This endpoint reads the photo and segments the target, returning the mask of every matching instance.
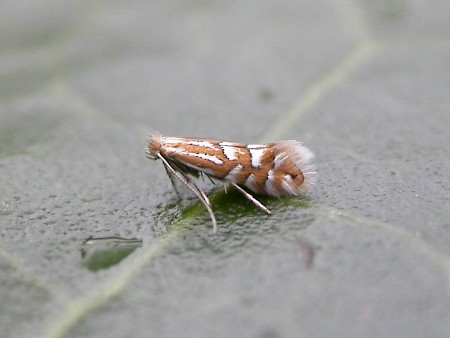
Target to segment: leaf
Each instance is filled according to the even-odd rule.
[[[392,335],[414,337],[449,336],[450,296],[449,173],[450,165],[448,41],[449,4],[433,1],[424,8],[419,2],[385,1],[296,2],[292,1],[221,2],[217,1],[115,2],[50,1],[30,2],[7,2],[0,13],[0,282],[0,329],[4,337],[205,337],[282,337],[315,336],[376,337]],[[213,234],[207,212],[186,190],[179,201],[160,163],[145,159],[145,137],[154,130],[169,136],[209,137],[245,143],[297,139],[314,151],[319,178],[314,191],[298,199],[263,199],[274,215],[263,215],[237,193],[199,182],[209,193],[219,224],[219,234]],[[87,237],[137,239],[137,246],[108,262],[108,268],[90,271],[80,255]]]

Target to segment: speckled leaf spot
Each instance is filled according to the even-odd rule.
[[[314,157],[313,153],[299,142],[292,140],[288,140],[265,144],[244,144],[205,139],[173,137],[165,137],[154,134],[149,137],[146,152],[148,159],[161,160],[176,191],[174,176],[178,179],[195,194],[206,208],[212,220],[214,233],[217,231],[217,224],[210,201],[204,192],[191,180],[192,176],[197,178],[202,174],[210,178],[228,183],[238,190],[251,202],[264,212],[270,214],[269,210],[246,190],[259,194],[278,197],[289,196],[295,196],[307,192],[314,183],[316,173],[309,161]]]

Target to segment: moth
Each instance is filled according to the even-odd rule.
[[[314,156],[312,152],[298,141],[288,140],[264,144],[245,144],[198,138],[166,137],[154,133],[148,139],[146,154],[149,159],[156,160],[161,160],[176,192],[175,177],[179,180],[193,192],[202,203],[208,212],[213,224],[213,232],[217,231],[217,222],[209,199],[205,193],[192,181],[192,177],[199,178],[202,174],[211,179],[228,183],[245,196],[248,200],[265,213],[270,214],[269,210],[248,191],[258,194],[279,197],[300,195],[308,191],[315,182],[316,172],[310,162]]]

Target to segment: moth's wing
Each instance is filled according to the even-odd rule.
[[[236,165],[234,161],[247,152],[245,149],[246,145],[237,143],[214,141],[204,141],[200,139],[190,139],[183,143],[171,146],[161,150],[161,154],[170,162],[171,166],[184,173],[197,178],[203,174],[212,178],[221,179]]]

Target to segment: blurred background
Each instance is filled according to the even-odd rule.
[[[450,188],[450,131],[450,2],[444,0],[240,1],[201,0],[173,1],[8,1],[2,1],[0,13],[0,330],[2,337],[265,337],[441,337],[450,336]],[[188,191],[182,191],[183,200],[178,200],[160,163],[145,159],[146,136],[155,130],[166,136],[204,137],[247,143],[297,139],[314,151],[319,178],[315,188],[304,197],[284,199],[260,198],[274,213],[270,217],[259,212],[239,195],[207,182],[198,183],[209,193],[219,224],[219,234],[212,234],[209,216]]]

